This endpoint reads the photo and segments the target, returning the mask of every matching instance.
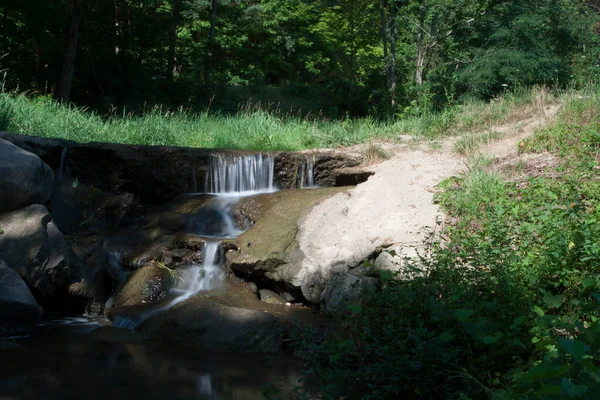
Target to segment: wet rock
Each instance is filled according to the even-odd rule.
[[[155,219],[165,212],[175,212],[189,215],[197,212],[208,204],[216,199],[216,195],[204,194],[182,194],[163,204],[154,208],[149,211],[149,220]]]
[[[335,176],[335,171],[342,168],[355,167],[362,163],[362,157],[357,154],[352,154],[330,151],[321,151],[310,154],[302,153],[278,153],[275,157],[275,168],[276,174],[274,178],[277,186],[283,189],[291,189],[297,187],[298,179],[303,163],[305,163],[308,157],[312,158],[313,164],[313,177],[315,185],[323,187],[330,187],[335,186],[336,181]]]
[[[229,251],[226,255],[227,266],[250,279],[265,278],[272,281],[285,283],[296,287],[300,286],[298,282],[294,280],[293,268],[297,265],[297,260],[304,256],[297,251],[295,240],[300,216],[320,201],[345,190],[344,188],[322,188],[307,190],[292,190],[255,196],[246,201],[251,201],[262,217],[256,222],[252,228],[239,236],[236,240],[238,251]]]
[[[50,167],[43,162],[38,156],[22,149],[5,140],[0,139],[0,214],[20,209],[33,204],[45,204],[51,196],[54,175]]]
[[[102,247],[80,248],[75,246],[73,253],[76,257],[71,257],[72,263],[72,270],[76,264],[78,271],[73,271],[72,276],[72,282],[68,289],[69,295],[80,298],[80,301],[88,315],[99,315],[102,311],[103,305],[108,299],[120,282],[120,277],[114,275],[111,267],[109,251]],[[74,260],[80,261],[77,264]]]
[[[205,240],[194,235],[182,234],[164,236],[153,242],[148,243],[144,242],[135,249],[129,252],[128,256],[124,260],[124,265],[129,268],[134,269],[153,261],[159,261],[171,268],[184,264],[193,264],[202,262],[202,250],[205,244]]]
[[[336,186],[336,171],[345,168],[356,167],[362,164],[363,158],[357,154],[348,154],[337,152],[330,152],[328,153],[318,153],[316,157],[314,168],[314,176],[315,184],[319,186],[328,187]]]
[[[261,301],[266,303],[269,304],[285,304],[287,301],[276,293],[269,290],[263,289],[259,291],[259,296]]]
[[[288,302],[293,302],[297,301],[296,297],[295,297],[291,294],[286,292],[282,292],[281,294],[280,292],[280,296]]]
[[[228,223],[229,216],[217,207],[207,206],[190,216],[190,221],[187,230],[196,234],[204,236],[226,236],[230,234],[230,227]]]
[[[325,290],[322,296],[325,311],[332,313],[342,313],[347,311],[349,305],[360,303],[363,293],[367,291],[375,291],[377,280],[374,278],[360,277],[347,273],[340,273],[332,276],[328,282]]]
[[[161,228],[171,232],[176,232],[184,230],[189,221],[189,216],[187,215],[174,212],[166,212],[161,214],[158,220],[158,224]]]
[[[50,295],[67,283],[69,275],[69,256],[67,246],[63,236],[56,226],[48,210],[43,205],[32,205],[19,210],[0,215],[0,226],[4,232],[0,237],[0,259],[4,260],[8,266],[19,274],[33,291],[43,297]]]
[[[14,271],[8,267],[4,261],[0,261],[0,337],[30,334],[42,315],[42,309],[37,303],[27,286],[20,276]]]
[[[232,207],[232,214],[237,226],[241,229],[246,230],[251,228],[257,220],[261,218],[263,210],[262,198],[257,196],[243,198]]]
[[[41,156],[53,168],[59,168],[61,151],[66,144],[69,149],[67,159],[72,175],[78,178],[79,182],[93,184],[102,191],[134,193],[143,203],[155,205],[163,203],[182,193],[192,192],[195,187],[204,187],[204,169],[208,163],[213,150],[184,148],[164,146],[143,146],[102,143],[84,143],[68,142],[58,139],[47,139],[8,133],[0,135],[6,140],[16,143]]]
[[[170,290],[176,283],[175,278],[167,268],[161,267],[156,263],[152,263],[131,273],[123,285],[116,293],[112,304],[116,307],[130,306],[148,303],[156,303],[166,298]]]
[[[145,322],[139,327],[139,331],[147,336],[191,347],[213,351],[224,352],[271,352],[279,350],[282,338],[283,330],[280,320],[273,315],[258,308],[262,304],[266,307],[275,307],[270,305],[262,303],[255,299],[254,307],[242,308],[236,304],[232,304],[226,296],[214,295],[210,292],[205,294],[196,296],[170,309],[168,313],[162,313]]]
[[[258,295],[258,288],[256,284],[252,282],[246,282],[245,287],[252,293],[256,295]]]

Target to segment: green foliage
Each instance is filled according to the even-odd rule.
[[[576,0],[497,1],[473,0],[412,0],[402,1],[338,0],[290,1],[286,0],[218,1],[216,19],[212,25],[212,0],[157,0],[138,2],[128,0],[85,2],[76,55],[71,99],[77,104],[102,112],[115,107],[142,114],[149,104],[162,104],[173,109],[183,106],[197,111],[209,109],[235,114],[240,104],[261,103],[263,108],[272,106],[303,117],[308,113],[333,118],[366,116],[381,117],[422,115],[455,104],[458,99],[482,98],[489,99],[511,90],[538,83],[556,86],[570,83],[585,85],[598,80],[598,12],[593,3]],[[72,1],[15,0],[1,5],[0,72],[6,73],[6,89],[46,95],[56,94],[65,52],[65,37],[72,13]],[[389,54],[394,40],[396,86],[392,91],[385,71],[380,6],[384,9]],[[416,83],[417,65],[422,67],[422,85]],[[395,30],[391,32],[393,15]]]
[[[367,297],[361,308],[356,308],[341,321],[343,329],[325,334],[311,332],[295,339],[299,348],[306,356],[307,379],[324,398],[343,397],[369,399],[397,398],[595,399],[600,392],[600,282],[598,276],[600,261],[600,182],[597,178],[599,157],[597,136],[598,128],[596,114],[600,104],[600,96],[589,93],[572,99],[560,115],[558,123],[539,132],[521,147],[522,151],[551,151],[562,159],[558,169],[517,184],[487,171],[482,163],[474,165],[468,174],[443,181],[437,197],[452,221],[445,230],[443,243],[434,244],[431,257],[411,267],[418,272],[412,281],[382,274],[380,290]]]

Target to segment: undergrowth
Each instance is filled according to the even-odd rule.
[[[598,117],[600,92],[587,96],[571,97],[560,114],[557,123],[540,131],[519,146],[522,152],[550,151],[561,158],[559,168],[516,183],[490,171],[483,162],[474,163],[467,174],[445,180],[439,187],[437,199],[448,215],[449,222],[440,241],[433,245],[430,257],[421,259],[410,267],[419,270],[411,281],[382,271],[378,292],[366,294],[363,302],[351,306],[341,322],[342,329],[327,332],[309,331],[298,332],[294,339],[298,351],[305,356],[306,382],[312,386],[311,396],[328,399],[593,399],[600,398],[600,181],[600,139]]]

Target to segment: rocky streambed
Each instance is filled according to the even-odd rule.
[[[44,368],[72,355],[71,342],[86,355],[89,348],[111,348],[132,362],[122,367],[137,377],[137,357],[148,357],[148,343],[175,354],[180,346],[195,349],[193,354],[282,352],[287,332],[296,325],[326,327],[328,323],[325,312],[343,312],[347,303],[358,301],[361,290],[375,286],[376,280],[359,268],[337,274],[335,269],[307,273],[302,267],[307,255],[298,239],[300,221],[317,205],[337,195],[347,196],[349,188],[368,179],[372,172],[361,168],[361,155],[333,151],[265,154],[230,151],[101,144],[86,144],[0,133],[0,337],[11,338],[0,351],[12,359],[27,358],[40,349],[53,353],[36,366]],[[9,385],[35,378],[39,371],[35,367],[0,385]],[[49,374],[49,381],[61,381],[60,374]],[[62,324],[69,317],[83,318],[74,323]],[[366,257],[376,258],[380,248]]]

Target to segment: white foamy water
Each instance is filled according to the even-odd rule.
[[[314,156],[310,155],[305,157],[299,168],[296,185],[297,188],[312,188],[316,187],[314,180]]]
[[[234,193],[238,195],[244,192],[252,192],[274,191],[273,181],[274,171],[274,158],[260,154],[248,155],[214,154],[211,157],[210,166],[208,170],[205,182],[205,192],[213,194],[230,194]]]

